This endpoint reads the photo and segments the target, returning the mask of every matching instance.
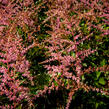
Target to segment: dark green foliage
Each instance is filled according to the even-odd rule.
[[[83,42],[83,43],[79,45],[79,49],[81,50],[83,49],[87,49],[91,48],[92,49],[96,48],[97,50],[98,51],[88,57],[83,61],[83,69],[87,68],[90,66],[93,68],[101,67],[109,64],[108,62],[109,48],[108,46],[109,40],[108,36],[104,35],[105,36],[101,36],[101,33],[99,29],[92,27],[91,26],[90,32],[88,29],[89,25],[87,24],[86,19],[82,19],[79,25],[83,35],[85,36],[91,34],[89,33],[94,33],[88,38],[91,40],[87,40]],[[96,92],[90,91],[89,93],[82,91],[84,90],[79,90],[73,97],[72,103],[71,104],[70,109],[108,109],[109,105],[108,100],[109,100],[108,96],[101,95],[101,94]],[[91,71],[90,74],[83,75],[82,77],[84,82],[89,85],[98,87],[100,88],[104,87],[105,89],[106,81],[107,81],[109,77],[108,76],[109,72],[106,73],[108,74],[104,74],[104,72],[96,71]],[[41,109],[47,109],[49,106],[49,109],[57,109],[58,106],[55,104],[58,102],[54,100],[61,98],[59,96],[55,96],[56,91],[53,92],[49,95],[46,94],[45,96],[47,97],[43,98],[43,97],[38,98],[36,102],[38,108],[39,107]],[[42,41],[49,36],[46,32],[46,30],[51,30],[50,28],[45,26],[45,24],[40,24],[47,16],[42,12],[44,12],[48,10],[47,7],[46,9],[42,9],[38,14],[39,18],[38,17],[38,21],[40,25],[40,30],[34,35],[39,41],[40,42]],[[42,73],[44,71],[40,71],[42,68],[43,70],[42,66],[37,64],[38,67],[36,67],[33,63],[32,68],[35,70],[40,73],[40,72]],[[102,18],[98,18],[96,19],[99,21],[91,23],[95,25],[102,24],[103,21]],[[69,13],[70,16],[77,15],[77,13],[73,12]],[[109,26],[107,25],[103,25],[102,27],[106,29],[109,29]],[[71,40],[73,39],[73,36],[71,35],[70,34],[67,38]],[[43,79],[43,75],[39,75],[39,77],[37,80]],[[39,61],[37,59],[33,59],[32,62],[35,63],[37,63],[33,60],[37,60],[38,62],[40,62],[44,60]],[[75,33],[75,35],[78,35],[78,29]],[[42,83],[44,83],[40,81],[36,83],[40,84]],[[64,98],[67,98],[67,96],[65,93]],[[65,104],[63,101],[62,106],[63,104],[65,109]],[[63,53],[64,56],[67,53]],[[44,55],[42,54],[38,54],[42,56]],[[46,23],[49,24],[49,22]],[[62,93],[60,92],[59,92],[60,94]],[[89,10],[84,10],[87,11]],[[38,71],[39,68],[40,70]],[[58,103],[60,103],[61,101]]]
[[[82,91],[84,90],[80,90],[78,91],[77,91],[73,97],[72,102],[69,109],[108,109],[109,105],[108,101],[109,99],[109,97],[107,96],[102,95],[99,93],[91,91],[89,93]]]
[[[36,109],[38,106],[38,109],[48,109],[49,106],[49,109],[55,109],[65,107],[65,104],[67,96],[67,91],[63,88],[61,88],[61,89],[57,91],[55,90],[51,90],[51,92],[52,93],[48,94],[48,91],[44,97],[41,97],[39,98],[35,101],[34,101],[37,105],[36,104]]]
[[[29,60],[31,64],[30,68],[30,72],[31,72],[34,78],[34,83],[35,85],[31,87],[32,94],[33,93],[37,94],[35,92],[39,89],[43,89],[43,86],[48,84],[49,80],[49,76],[46,74],[46,70],[43,66],[42,64],[38,64],[43,61],[44,61],[46,57],[45,56],[44,51],[45,53],[45,49],[43,48],[35,47],[31,49],[30,49],[26,55],[27,59]]]
[[[50,24],[50,23],[48,20],[46,23],[42,24],[42,23],[47,17],[48,16],[44,13],[48,11],[48,6],[47,8],[46,3],[45,3],[41,6],[44,8],[41,8],[38,12],[37,17],[37,21],[36,28],[37,26],[36,30],[37,31],[33,33],[33,35],[39,42],[40,44],[44,39],[45,41],[45,38],[49,37],[49,34],[46,32],[49,31],[52,29],[48,26],[46,26]],[[42,1],[39,1],[35,3],[37,3],[37,4],[41,2]]]
[[[103,67],[105,65],[109,65],[109,59],[108,61],[109,55],[109,40],[108,35],[106,35],[102,36],[100,30],[96,28],[92,27],[90,31],[88,29],[89,26],[86,19],[81,19],[81,21],[79,25],[83,36],[89,35],[90,33],[94,33],[88,38],[90,39],[85,41],[77,47],[80,50],[87,49],[91,48],[92,49],[96,48],[97,50],[98,51],[93,54],[92,54],[83,61],[82,60],[83,70],[86,69],[91,66],[91,68]],[[30,70],[31,74],[33,78],[34,85],[32,86],[29,84],[23,83],[27,78],[25,78],[21,77],[20,73],[18,71],[18,77],[21,81],[22,79],[22,84],[20,85],[26,86],[30,88],[30,92],[33,96],[37,94],[37,91],[44,88],[44,85],[48,85],[49,84],[50,76],[46,73],[47,71],[46,70],[40,62],[42,62],[47,59],[46,54],[46,50],[43,45],[39,47],[37,47],[31,48],[26,55],[26,59],[31,63]],[[109,96],[105,96],[93,91],[88,92],[90,93],[85,92],[81,89],[76,92],[73,97],[72,102],[69,108],[70,109],[108,109],[109,105]],[[68,90],[65,90],[63,87],[62,90],[57,91],[53,89],[49,95],[48,92],[42,97],[37,98],[33,103],[34,104],[34,108],[32,109],[58,109],[62,107],[62,105],[65,109],[65,105],[67,98]],[[33,17],[34,20],[36,16],[37,17],[37,21],[35,25],[36,29],[36,31],[32,34],[39,43],[41,43],[50,36],[47,32],[52,30],[48,25],[51,23],[48,21],[43,24],[42,23],[47,17],[48,16],[44,13],[48,11],[48,6],[47,8],[46,3],[45,2],[39,10],[38,9],[38,14]],[[92,71],[88,74],[83,75],[82,77],[82,81],[87,84],[93,86],[95,86],[99,88],[105,88],[107,84],[107,80],[109,80],[109,71],[104,72],[97,70],[99,71]],[[28,45],[32,43],[27,41],[28,34],[19,26],[20,27],[17,27],[18,34],[22,36],[24,43]],[[4,94],[3,96],[0,96],[0,105],[3,103],[9,104],[10,103]],[[17,109],[24,109],[28,108],[26,105],[27,103],[25,99],[22,103],[23,105],[18,106]],[[93,22],[94,25],[102,24],[104,18],[101,18],[97,17],[97,22]],[[39,4],[44,0],[34,0],[34,3],[38,5]],[[103,29],[107,30],[109,29],[109,25],[102,25]],[[72,12],[68,14],[71,16],[76,15],[78,15],[78,13]],[[73,36],[69,35],[67,38],[73,41]],[[74,52],[70,52],[71,57],[72,56],[76,56]],[[78,30],[76,30],[74,36],[78,34]],[[50,64],[52,65],[56,64],[58,65],[59,64],[55,62]],[[69,72],[73,72],[76,76],[76,73],[72,71],[72,69],[71,68]],[[26,28],[29,32],[30,29],[27,25]],[[64,53],[63,51],[63,56],[66,55],[65,51]],[[87,11],[89,10],[84,10]]]

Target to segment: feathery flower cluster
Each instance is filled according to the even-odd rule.
[[[108,9],[107,7],[109,4],[108,2],[101,0],[101,4],[98,0],[91,1],[93,0],[80,0],[80,2],[77,0],[56,0],[52,1],[50,0],[46,0],[48,4],[49,10],[47,13],[48,17],[44,22],[44,24],[47,20],[51,20],[51,25],[50,25],[53,31],[47,32],[52,36],[44,42],[46,46],[44,47],[48,49],[49,58],[46,61],[42,62],[47,70],[48,70],[48,74],[51,76],[51,80],[49,86],[50,87],[45,87],[44,91],[40,91],[38,96],[43,94],[48,90],[60,89],[59,88],[59,87],[63,87],[69,90],[68,100],[67,102],[66,109],[68,109],[71,101],[72,100],[72,96],[78,89],[82,88],[87,91],[91,90],[90,89],[99,91],[106,94],[109,94],[107,90],[106,91],[102,91],[102,89],[94,88],[85,84],[81,79],[81,76],[85,73],[82,69],[82,61],[91,54],[97,51],[96,46],[95,49],[88,48],[90,49],[80,49],[79,46],[80,45],[84,43],[84,41],[89,40],[94,34],[92,30],[92,28],[94,28],[98,29],[101,33],[100,37],[104,37],[104,34],[108,34],[108,30],[104,30],[101,25],[107,24],[108,20],[108,16],[107,11],[109,11],[109,7]],[[98,24],[98,22],[97,18],[101,18],[105,21],[101,23],[103,24]],[[80,28],[85,25],[87,29],[86,32],[85,32]],[[82,24],[82,21],[86,22],[84,23],[86,24]],[[71,39],[67,38],[71,35]],[[103,17],[106,16],[104,20]],[[89,69],[88,72],[86,73],[89,73]]]
[[[53,90],[59,90],[62,86],[69,91],[67,100],[66,109],[68,109],[71,103],[72,97],[77,90],[81,88],[88,92],[90,89],[105,94],[109,95],[107,88],[106,90],[86,85],[88,84],[84,83],[81,77],[86,73],[90,73],[90,71],[107,71],[109,67],[107,66],[99,67],[96,69],[91,67],[84,69],[82,64],[83,60],[93,53],[97,52],[97,47],[93,48],[88,47],[84,48],[81,48],[85,41],[89,40],[99,31],[101,39],[109,34],[109,29],[104,29],[104,25],[109,24],[109,3],[105,0],[44,0],[46,3],[49,9],[46,13],[49,17],[43,21],[42,24],[49,20],[51,22],[50,26],[52,29],[52,31],[48,31],[48,34],[52,36],[46,39],[42,42],[47,50],[48,59],[42,62],[47,71],[51,78],[49,82],[49,85],[44,87],[44,90],[38,90],[36,97],[46,94],[46,92],[50,93],[52,89]],[[31,48],[37,45],[40,46],[40,44],[36,44],[35,39],[31,36],[36,30],[35,24],[38,21],[34,18],[37,13],[38,7],[35,6],[33,0],[0,0],[0,96],[4,95],[14,104],[5,106],[5,105],[1,106],[0,108],[16,108],[25,98],[31,107],[34,96],[32,99],[30,92],[30,89],[28,88],[28,84],[34,85],[33,78],[31,75],[29,70],[30,64],[28,60],[26,60],[25,53]],[[27,35],[27,42],[32,42],[34,43],[28,46],[23,41],[22,37],[20,32],[16,29],[20,27]],[[107,86],[109,88],[109,81]]]
[[[34,26],[34,22],[31,16],[36,10],[33,0],[22,0],[24,1],[16,0],[2,0],[0,5],[0,96],[1,96],[5,95],[12,103],[11,107],[9,108],[16,108],[22,101],[22,100],[26,99],[30,106],[32,103],[31,94],[30,96],[29,88],[26,86],[29,84],[34,85],[33,82],[33,78],[29,70],[30,64],[28,60],[26,60],[25,54],[28,50],[36,45],[33,40],[33,44],[26,46],[23,42],[22,36],[21,36],[17,30],[17,26],[18,28],[20,26],[24,32],[28,34],[28,37],[32,37],[31,35],[34,30],[31,32],[27,28],[26,26],[33,28]],[[5,106],[1,106],[1,108],[7,107],[3,104]],[[31,4],[31,8],[29,8],[30,6]],[[30,38],[29,41],[31,41]]]

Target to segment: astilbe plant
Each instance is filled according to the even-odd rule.
[[[50,1],[52,0],[47,0],[49,11],[47,12],[48,16],[48,18],[42,23],[44,23],[48,20],[52,21],[51,22],[50,28],[51,27],[53,31],[51,31],[47,32],[52,36],[50,38],[46,39],[44,43],[46,48],[48,49],[47,56],[48,54],[48,59],[40,64],[46,64],[44,65],[48,72],[47,72],[50,76],[51,78],[49,86],[45,86],[44,90],[40,91],[38,95],[35,97],[40,97],[38,96],[42,95],[48,91],[55,90],[53,89],[57,90],[62,87],[63,87],[69,90],[67,105],[66,104],[66,109],[68,109],[73,96],[75,92],[79,89],[83,88],[85,91],[94,90],[108,95],[108,88],[104,89],[105,90],[96,87],[90,86],[83,82],[82,77],[85,73],[90,73],[90,69],[92,71],[91,67],[87,68],[83,70],[83,68],[82,61],[93,53],[97,52],[97,46],[94,46],[96,47],[92,49],[88,46],[87,49],[83,48],[79,48],[81,44],[82,46],[86,40],[90,41],[90,39],[94,34],[93,30],[91,29],[96,28],[101,33],[100,35],[101,37],[105,37],[105,35],[108,35],[108,30],[103,30],[102,25],[109,23],[108,20],[108,14],[107,14],[109,10],[107,7],[109,4],[107,1],[100,0],[93,0],[95,1],[90,0],[86,1],[87,0],[58,0]],[[85,19],[87,30],[84,32],[81,28],[81,23],[83,19]],[[101,23],[103,24],[99,24],[97,18],[102,18],[104,22]],[[67,38],[71,35],[71,39]],[[74,14],[70,16],[71,12]],[[106,16],[105,18],[103,17]],[[101,68],[96,68],[99,69]]]
[[[30,90],[28,87],[28,85],[34,85],[33,80],[33,78],[29,70],[30,64],[28,60],[26,60],[25,53],[31,48],[36,46],[36,43],[33,37],[32,36],[33,31],[34,33],[35,28],[34,21],[36,21],[32,19],[32,15],[37,12],[37,10],[34,4],[34,1],[32,0],[26,0],[22,1],[18,0],[4,0],[0,1],[0,95],[2,99],[5,95],[11,104],[6,107],[6,104],[0,104],[0,108],[15,108],[18,106],[25,100],[28,102],[28,107],[32,105],[32,100],[30,92]],[[19,33],[22,31],[23,31],[28,35],[27,40],[29,44],[29,46],[27,46],[22,38],[22,34]],[[16,30],[19,27],[23,28],[22,29],[20,32]]]
[[[48,6],[49,10],[47,13],[48,17],[42,24],[49,20],[51,23],[50,27],[53,30],[47,32],[52,36],[37,46],[43,45],[48,51],[47,53],[48,59],[42,63],[46,69],[51,78],[49,82],[49,85],[44,87],[44,90],[39,91],[39,92],[36,96],[44,95],[48,90],[49,94],[53,89],[58,90],[63,87],[69,91],[66,109],[68,109],[72,99],[72,95],[79,89],[83,88],[85,91],[94,90],[108,95],[108,87],[105,89],[93,87],[83,82],[82,77],[85,73],[90,73],[90,71],[95,71],[99,70],[104,71],[109,69],[103,65],[103,68],[97,67],[99,68],[93,70],[91,67],[83,69],[82,61],[87,58],[93,53],[97,52],[97,45],[91,49],[91,47],[82,48],[79,46],[83,45],[86,40],[90,41],[90,39],[97,33],[92,29],[95,29],[100,32],[100,37],[104,37],[108,35],[109,31],[102,26],[109,24],[109,19],[108,21],[109,13],[108,15],[109,9],[109,3],[105,0],[93,0],[95,1],[90,0],[86,1],[87,0],[44,0]],[[7,107],[2,105],[0,108],[14,108],[21,104],[24,99],[29,103],[28,107],[32,105],[32,98],[30,93],[30,89],[27,87],[29,84],[34,85],[33,78],[30,73],[29,70],[30,63],[26,60],[25,55],[26,52],[37,44],[35,40],[31,35],[36,31],[35,24],[37,20],[36,16],[38,7],[35,6],[33,0],[0,0],[0,96],[6,96],[12,104],[11,107],[8,105]],[[27,46],[28,44],[23,43],[21,31],[18,30],[19,26],[27,35],[27,40],[30,46]],[[98,23],[101,22],[97,19],[102,19],[102,23]],[[32,41],[34,43],[31,45]]]
[[[34,23],[36,19],[35,19],[36,17],[35,16],[37,13],[37,11],[38,7],[36,7],[33,0],[22,0],[24,1],[16,0],[11,0],[7,1],[4,5],[3,1],[5,0],[3,0],[0,5],[0,31],[1,29],[0,34],[3,33],[4,28],[6,27],[8,27],[6,28],[11,27],[10,32],[12,32],[16,33],[16,29],[19,25],[23,30],[24,32],[28,33],[28,35],[32,37],[31,34],[35,31],[36,31],[35,25]],[[32,18],[33,16],[34,15],[35,18],[34,19]]]
[[[24,54],[29,48],[29,47],[27,48],[23,47],[21,41],[23,41],[19,38],[13,37],[9,37],[9,36],[6,38],[7,37],[0,39],[0,50],[3,52],[0,52],[0,64],[1,62],[0,71],[0,95],[5,95],[10,99],[8,100],[13,101],[14,105],[15,106],[18,102],[19,104],[21,100],[26,99],[27,99],[28,102],[31,102],[30,95],[27,93],[29,93],[29,89],[27,87],[23,87],[22,83],[27,84],[28,84],[28,80],[31,82],[30,84],[32,84],[32,78],[31,73],[30,75],[29,68],[30,64],[29,63],[25,58]],[[23,79],[26,78],[28,78],[27,79]],[[21,78],[20,76],[21,74]]]

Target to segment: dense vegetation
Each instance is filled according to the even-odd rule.
[[[107,0],[0,0],[0,109],[89,109],[108,109],[109,105],[109,59],[109,46],[109,1]]]

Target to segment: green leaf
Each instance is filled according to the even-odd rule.
[[[22,109],[22,106],[20,105],[15,109]]]
[[[68,84],[68,80],[65,80],[65,86],[69,85]]]
[[[85,78],[84,75],[82,75],[82,79],[84,82]]]
[[[64,51],[64,52],[61,53],[64,55],[68,54]]]
[[[96,40],[97,39],[98,39],[102,38],[98,35],[95,35]]]
[[[84,65],[82,66],[87,67],[87,64],[85,63],[82,64]]]
[[[102,85],[105,85],[106,82],[103,77],[99,79],[99,83]]]
[[[106,60],[104,58],[100,63],[102,66],[106,64]]]
[[[71,57],[72,55],[75,59],[76,55],[74,52],[73,52],[71,52]]]
[[[57,86],[58,86],[58,84],[55,80],[54,82],[54,85]]]
[[[61,74],[62,73],[58,72],[58,75],[61,76]]]
[[[101,74],[101,72],[97,71],[96,73],[97,79],[98,79]]]
[[[94,83],[96,84],[94,85],[99,86],[99,83],[97,82]]]
[[[76,13],[72,11],[72,12],[69,13],[70,16],[77,15],[77,13]]]
[[[96,103],[96,109],[98,108],[99,104],[100,103]]]

